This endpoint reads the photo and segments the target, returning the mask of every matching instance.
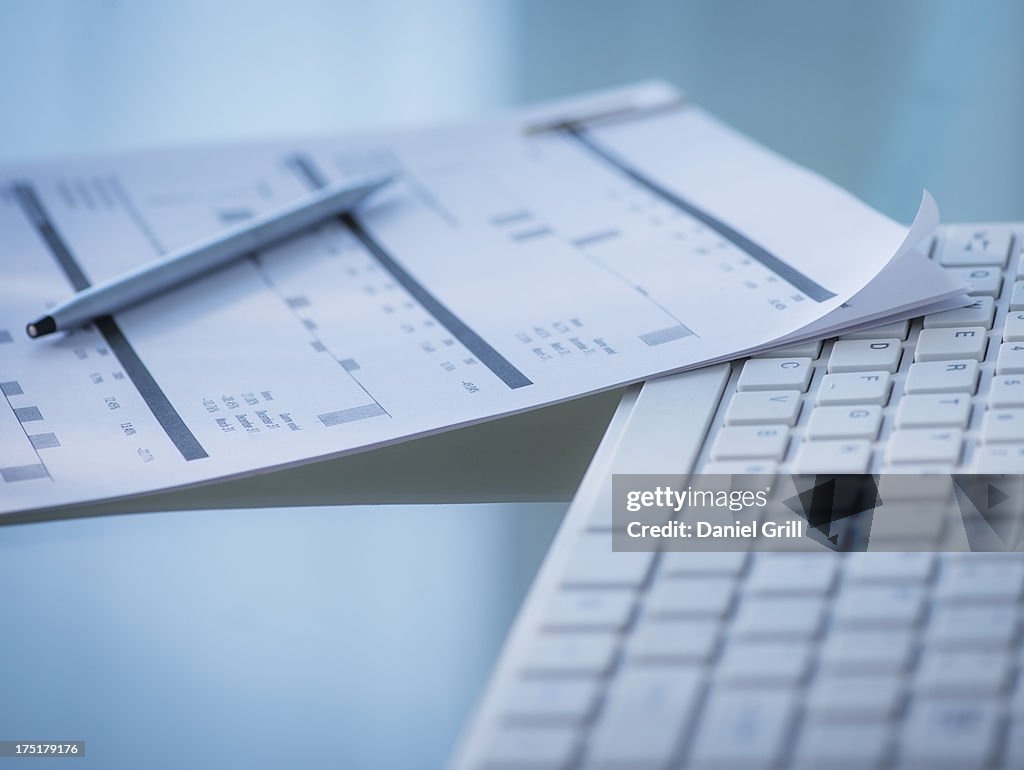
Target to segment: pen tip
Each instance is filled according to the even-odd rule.
[[[50,334],[55,332],[57,327],[54,318],[48,315],[43,317],[36,321],[27,325],[26,330],[29,337],[36,338]]]

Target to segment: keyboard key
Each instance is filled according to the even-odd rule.
[[[546,615],[545,626],[550,629],[621,630],[627,624],[632,613],[635,594],[631,589],[562,589],[555,595]]]
[[[539,680],[523,679],[510,686],[504,715],[510,722],[536,722],[541,724],[564,723],[576,724],[586,720],[592,712],[598,696],[600,679],[549,679]]]
[[[1013,286],[1011,294],[1009,308],[1011,311],[1024,310],[1024,281],[1016,281]]]
[[[745,594],[800,595],[820,596],[829,592],[834,584],[839,562],[833,553],[807,554],[784,554],[757,553],[748,577],[744,585]]]
[[[751,359],[745,362],[737,383],[737,390],[742,391],[771,390],[797,390],[802,392],[806,390],[812,373],[811,359],[806,356],[796,358],[781,358]]]
[[[753,391],[749,392],[736,392],[730,401],[725,416],[725,424],[730,425],[781,424],[793,426],[796,422],[801,406],[801,393],[797,391]]]
[[[879,476],[877,487],[880,499],[886,504],[893,502],[907,502],[943,511],[947,509],[935,504],[952,500],[954,488],[953,482],[949,475],[949,465],[941,463],[917,463],[909,466],[883,466],[883,473]]]
[[[902,340],[906,340],[909,332],[909,321],[903,320],[852,332],[847,333],[839,337],[840,340],[892,338],[896,338]]]
[[[864,673],[884,673],[893,674],[905,670],[910,662],[914,646],[914,635],[910,628],[896,628],[889,630],[858,630],[835,628],[821,647],[819,663],[822,670]]]
[[[701,576],[738,576],[744,569],[749,557],[747,553],[731,551],[724,552],[667,552],[662,555],[660,572],[662,576],[687,578]]]
[[[1002,288],[1003,278],[1002,271],[992,267],[978,267],[974,268],[953,268],[946,271],[956,278],[970,285],[970,295],[985,296],[998,297]]]
[[[601,676],[610,669],[615,655],[618,636],[613,633],[559,633],[545,632],[537,637],[526,663],[525,670],[528,674],[539,675],[550,674],[554,675]]]
[[[859,340],[840,340],[835,343],[829,358],[827,368],[829,373],[855,372],[881,370],[887,371],[891,373],[897,371],[902,354],[901,342],[897,339],[880,339],[874,338]]]
[[[973,394],[976,389],[980,371],[977,360],[958,360],[954,361],[919,363],[914,363],[910,367],[905,385],[905,392],[909,394],[916,393],[933,393],[960,392]]]
[[[873,440],[877,437],[882,419],[882,407],[875,405],[860,405],[856,406],[818,406],[813,409],[807,427],[807,437],[812,440],[861,438]]]
[[[865,584],[844,585],[836,601],[833,611],[833,621],[840,626],[907,628],[916,625],[922,616],[924,595],[920,587],[907,584],[892,586],[877,586]]]
[[[703,578],[699,584],[699,590],[694,590],[694,586],[687,582],[675,580],[659,580],[648,592],[643,603],[643,613],[654,617],[691,616],[720,617],[728,613],[731,608],[735,591],[735,581],[730,578]]]
[[[730,479],[730,488],[735,491],[770,491],[771,485],[775,479],[771,474],[758,473],[739,476],[735,476]]]
[[[793,463],[793,472],[797,474],[816,474],[820,473],[843,474],[854,474],[865,473],[868,469],[871,456],[871,442],[864,440],[847,440],[845,441],[805,441],[799,447]]]
[[[925,476],[934,475],[942,476],[951,474],[958,471],[953,464],[947,463],[907,463],[894,465],[883,462],[880,471],[883,474],[899,475],[914,474]]]
[[[824,405],[873,404],[883,405],[887,402],[892,384],[890,373],[885,371],[826,374],[822,380],[816,398],[817,404]]]
[[[993,700],[941,699],[915,699],[905,724],[901,754],[913,767],[942,768],[982,768],[992,754],[1000,723],[997,702]]]
[[[949,267],[989,265],[1005,267],[1008,259],[1012,237],[1012,231],[1004,227],[971,228],[967,226],[948,227],[944,241],[941,245],[938,260],[941,265]]]
[[[709,660],[716,650],[719,636],[719,621],[715,619],[650,619],[642,618],[627,641],[626,656],[635,663],[703,663]]]
[[[729,631],[733,638],[770,639],[794,639],[807,640],[814,636],[821,627],[823,618],[823,603],[820,597],[810,596],[794,597],[745,596],[740,604]]]
[[[1024,312],[1018,311],[1012,311],[1007,316],[1005,320],[1002,337],[1003,342],[1019,342],[1024,341]]]
[[[947,426],[951,427],[966,428],[971,410],[971,399],[969,394],[919,394],[907,395],[900,400],[895,422],[897,428],[925,428]]]
[[[919,666],[914,684],[915,691],[935,695],[994,695],[1002,691],[1008,683],[1007,671],[1009,660],[1005,651],[945,651],[926,648]]]
[[[576,728],[561,726],[545,726],[527,727],[507,726],[498,729],[488,742],[483,767],[487,770],[517,770],[528,767],[532,770],[552,770],[565,767],[575,753],[578,743]]]
[[[955,464],[959,460],[963,442],[963,431],[958,429],[903,429],[895,432],[890,436],[886,449],[886,462],[894,464],[924,462],[941,462]]]
[[[935,546],[948,529],[950,509],[930,504],[924,504],[920,501],[891,501],[882,497],[883,505],[874,511],[869,536],[869,546],[880,553],[894,550],[900,547],[913,549]],[[957,511],[956,518],[959,526],[959,515]]]
[[[982,424],[981,441],[988,443],[995,443],[1004,442],[1017,443],[1024,442],[1024,409],[990,409],[985,413]]]
[[[778,465],[775,461],[757,460],[729,460],[731,461],[706,462],[701,469],[701,473],[712,475],[758,475],[773,476],[777,471]]]
[[[947,562],[941,572],[935,590],[935,601],[974,603],[985,601],[996,602],[1016,602],[1024,589],[1024,562],[1017,559],[1002,561],[981,561],[972,554],[963,560]]]
[[[785,747],[787,734],[794,717],[794,694],[786,690],[737,692],[726,690],[714,691],[697,728],[695,745],[690,756],[690,764],[699,767],[741,768],[745,770],[773,767]]]
[[[996,365],[996,370],[997,374],[1024,374],[1024,343],[1016,342],[1007,342],[1000,344]]]
[[[975,606],[954,604],[937,606],[933,610],[925,646],[928,649],[957,648],[1008,648],[1017,636],[1018,620],[1016,607],[1012,605],[991,605]]]
[[[924,583],[930,579],[935,570],[936,558],[934,554],[926,552],[857,552],[848,555],[845,574],[847,582],[864,583],[872,582],[889,584],[901,582],[914,583]],[[880,490],[883,502],[887,499]]]
[[[698,703],[701,692],[701,677],[698,669],[668,667],[652,668],[626,667],[611,684],[604,707],[593,728],[584,758],[585,762],[600,765],[620,765],[640,768],[665,766],[679,747]]]
[[[876,721],[884,721],[892,716],[899,709],[903,699],[903,684],[901,678],[881,675],[848,674],[838,675],[834,674],[820,674],[808,689],[806,709],[809,718],[813,720],[831,720],[842,721],[848,719]]]
[[[995,375],[992,380],[989,393],[988,407],[1024,407],[1024,377],[1017,375]]]
[[[952,478],[934,478],[930,475],[917,470],[909,471],[901,469],[899,472],[884,474],[878,479],[878,492],[883,502],[887,503],[896,500],[907,500],[918,503],[942,502],[950,499],[953,494]],[[947,470],[939,472],[945,474]]]
[[[812,721],[802,728],[794,759],[794,766],[800,770],[819,770],[823,768],[834,768],[838,770],[861,770],[878,767],[887,752],[891,737],[890,726],[876,723],[850,724]]]
[[[822,340],[811,340],[783,347],[777,348],[758,354],[757,358],[806,358],[817,359],[821,352]]]
[[[634,588],[640,585],[645,579],[654,555],[650,552],[612,552],[612,539],[609,533],[587,533],[580,536],[562,578],[564,584],[574,586],[602,586]]]
[[[987,329],[992,329],[995,310],[995,300],[991,297],[974,297],[971,304],[963,307],[926,315],[923,322],[924,328],[983,327]]]
[[[966,359],[983,360],[987,345],[986,329],[980,327],[959,328],[923,329],[920,333],[915,351],[915,362],[945,361]]]
[[[993,444],[976,447],[972,461],[971,468],[974,473],[995,474],[1011,473],[1016,474],[1024,473],[1024,443],[1018,444]]]
[[[716,460],[768,458],[777,460],[783,457],[788,441],[788,431],[786,425],[767,425],[763,426],[732,426],[720,428],[711,449],[711,457]]]
[[[810,648],[807,643],[799,641],[773,642],[761,642],[738,640],[730,640],[723,653],[715,673],[719,682],[731,685],[740,685],[792,687],[802,681],[807,673],[810,661]]]

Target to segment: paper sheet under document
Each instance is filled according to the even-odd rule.
[[[548,404],[757,348],[819,321],[865,287],[898,254],[907,254],[906,230],[827,182],[740,136],[658,84],[448,128],[217,148],[164,151],[0,170],[0,513],[105,499],[271,469],[377,446]],[[364,209],[66,337],[28,340],[23,325],[72,293],[298,197],[326,182],[394,171],[400,179]],[[606,111],[609,104],[644,107],[595,124],[561,123],[562,117]]]

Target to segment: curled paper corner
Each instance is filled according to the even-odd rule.
[[[919,207],[900,251],[918,246],[935,235],[940,223],[940,212],[937,202],[926,188],[922,188],[922,195]]]

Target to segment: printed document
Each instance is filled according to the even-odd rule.
[[[349,453],[545,405],[770,346],[809,327],[818,331],[940,304],[961,302],[962,289],[912,249],[938,222],[929,198],[910,232],[820,177],[748,140],[661,85],[652,84],[451,127],[207,148],[175,149],[0,170],[0,512],[23,511],[105,499],[242,475]],[[304,195],[328,182],[394,172],[398,179],[357,211],[86,328],[38,340],[28,340],[23,326],[71,294]],[[885,269],[906,272],[911,259],[917,280],[866,293],[865,288]]]

